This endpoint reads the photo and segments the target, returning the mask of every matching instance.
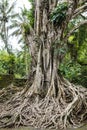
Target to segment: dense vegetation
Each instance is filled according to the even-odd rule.
[[[26,67],[27,66],[29,66],[30,59],[29,54],[26,55],[24,51],[20,52],[19,51],[16,55],[14,54],[10,54],[10,55],[5,51],[1,51],[0,54],[0,74],[3,74],[1,75],[6,74],[12,74],[16,77],[14,78],[21,78],[27,76]],[[27,58],[28,61],[26,61]],[[29,71],[28,69],[27,71]]]

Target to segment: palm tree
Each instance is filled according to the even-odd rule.
[[[8,53],[10,53],[11,49],[10,51],[9,42],[9,36],[10,38],[9,33],[10,28],[9,27],[9,22],[11,25],[11,19],[15,19],[18,15],[18,14],[14,12],[15,4],[17,3],[13,2],[14,3],[10,4],[9,0],[2,0],[4,1],[1,0],[0,3],[0,36],[5,45],[5,47]]]
[[[9,29],[13,29],[13,33],[12,31],[11,36],[15,36],[18,37],[18,43],[22,42],[27,44],[27,36],[29,33],[30,24],[30,20],[28,19],[27,14],[29,11],[27,11],[25,7],[22,9],[21,8],[21,12],[18,16],[17,19],[13,19],[11,20],[12,24],[9,26]]]
[[[18,15],[17,19],[12,19],[12,24],[8,27],[11,29],[13,29],[13,33],[12,31],[11,36],[13,36],[17,37],[19,45],[21,43],[23,43],[23,47],[22,48],[24,52],[24,56],[26,67],[26,77],[28,75],[29,69],[29,64],[30,60],[29,55],[29,49],[28,42],[29,44],[28,37],[29,33],[31,24],[31,22],[28,18],[30,11],[29,11],[24,7],[25,8],[21,9],[21,13],[22,14]]]

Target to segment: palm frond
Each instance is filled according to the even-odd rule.
[[[19,15],[18,18],[21,22],[24,21],[25,21],[23,16],[21,15]]]
[[[18,13],[14,14],[8,15],[8,18],[14,19],[12,18],[16,18],[20,15]]]
[[[5,43],[5,41],[4,34],[2,33],[0,33],[0,36],[3,42]]]
[[[18,29],[15,30],[15,31],[11,33],[11,36],[17,36],[21,34],[21,31]]]
[[[0,11],[1,13],[2,6],[1,1],[0,4]]]
[[[19,28],[19,25],[16,23],[12,23],[12,24],[7,26],[9,30],[10,29]]]
[[[16,4],[16,2],[13,2],[12,4],[7,11],[7,15],[8,13],[9,15],[10,11],[11,13],[14,8]]]
[[[0,13],[4,14],[2,13],[5,12],[4,7],[4,6],[5,5],[1,5],[0,9]],[[0,4],[1,4],[1,3],[0,2]]]
[[[15,24],[19,26],[20,26],[21,23],[22,22],[17,19],[13,19],[15,20],[11,20],[11,23]]]
[[[2,16],[0,16],[0,21],[2,21]]]
[[[8,0],[6,0],[4,1],[4,5],[7,9],[9,5]]]
[[[18,40],[18,44],[23,43],[23,38],[22,37]]]

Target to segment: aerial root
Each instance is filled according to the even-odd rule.
[[[47,96],[46,94],[46,97],[42,99],[37,102],[34,100],[32,100],[32,97],[27,97],[23,95],[20,95],[20,93],[14,95],[10,100],[5,103],[0,105],[0,128],[3,127],[17,127],[21,125],[26,126],[30,126],[42,128],[53,128],[55,129],[60,128],[60,129],[68,127],[73,127],[71,126],[77,127],[86,122],[87,120],[87,90],[84,88],[76,87],[68,82],[64,83],[64,84],[62,83],[59,89],[59,93],[57,97]]]

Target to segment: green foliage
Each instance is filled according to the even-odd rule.
[[[87,65],[87,43],[85,42],[84,42],[78,51],[78,62],[84,65]]]
[[[26,63],[25,58],[26,60],[25,56],[25,52],[24,51],[20,52],[16,55],[12,54],[9,55],[6,51],[0,51],[0,74],[15,74],[13,75],[17,78],[20,78],[26,75]],[[27,54],[28,65],[27,65],[29,68],[30,58],[30,57],[28,53]],[[28,69],[27,71],[29,71]]]
[[[82,66],[78,63],[77,62],[73,62],[72,59],[71,61],[69,55],[64,62],[60,65],[60,70],[64,77],[68,79],[69,81],[78,85],[83,85],[81,86],[87,87],[87,66]]]
[[[32,22],[33,15],[32,17],[31,8],[29,11],[24,7],[25,8],[21,9],[21,13],[19,14],[17,19],[13,20],[12,19],[12,23],[10,27],[11,29],[15,29],[15,31],[13,31],[11,35],[14,36],[18,37],[18,43],[22,42],[25,43],[26,43],[26,38],[28,34],[29,36],[30,32],[30,27],[32,26],[33,28],[34,24],[33,26],[34,22],[33,20]],[[31,14],[32,18],[30,16]]]
[[[74,39],[74,35],[72,35],[68,38],[68,42],[71,43]]]
[[[15,61],[15,57],[14,54],[10,54],[10,55],[4,51],[1,51],[0,54],[0,73],[4,73],[7,74],[5,73],[10,74],[14,74]]]
[[[57,26],[61,26],[62,22],[66,19],[66,13],[68,9],[68,3],[66,2],[59,4],[58,5],[51,14],[50,18],[54,25]]]
[[[33,0],[29,0],[29,1],[31,4],[31,8],[32,9],[28,10],[25,8],[24,7],[23,15],[25,15],[29,21],[30,26],[33,27],[34,27],[34,4]]]
[[[26,35],[30,34],[30,25],[27,23],[23,23],[22,28],[24,31],[23,30],[24,34],[22,35],[28,36]]]
[[[78,60],[79,62],[87,65],[87,25],[83,25],[85,26],[81,26],[79,29],[78,36],[78,40],[77,38],[78,42]]]
[[[81,25],[78,31],[78,41],[79,45],[82,45],[82,43],[87,42],[87,25],[83,25],[82,27]]]
[[[65,62],[60,65],[60,70],[64,76],[72,82],[73,80],[81,74],[81,66],[77,63],[73,63],[71,59],[71,62],[70,60],[68,61],[66,60]]]
[[[22,31],[24,29],[25,34],[28,35],[30,31],[28,30],[30,30],[30,26],[33,27],[34,27],[34,11],[33,4],[31,8],[31,9],[28,10],[24,7],[21,11],[21,15],[24,20],[22,24]]]
[[[20,78],[26,75],[26,69],[25,71],[26,66],[23,55],[21,54],[17,54],[17,57],[15,59],[16,64],[15,69],[15,76],[16,78]]]
[[[68,48],[71,55],[71,59],[76,60],[78,62],[82,63],[87,64],[87,46],[86,41],[87,43],[87,36],[86,38],[87,34],[87,25],[82,25],[84,26],[79,27],[79,29],[74,32],[69,38],[68,41]]]
[[[74,81],[77,82],[79,84],[80,82],[81,85],[86,87],[87,89],[87,66],[81,66],[81,74],[80,74],[78,78],[77,76],[77,80]]]
[[[30,58],[29,52],[27,52],[27,49],[25,53],[25,50],[23,51],[18,52],[16,57],[15,60],[16,65],[15,66],[15,76],[16,78],[20,78],[26,76],[27,74],[28,72],[29,74],[29,67],[31,59]],[[26,67],[28,67],[27,71],[26,68]]]
[[[70,81],[74,83],[84,85],[82,86],[87,87],[87,25],[82,25],[84,26],[80,26],[79,29],[75,30],[75,32],[69,37],[68,42],[68,51],[63,62],[60,66],[60,70],[66,78],[70,80]],[[76,19],[78,20],[73,20],[70,26],[71,29],[76,23],[77,25],[77,22],[80,22],[78,21],[82,19],[80,18]]]

